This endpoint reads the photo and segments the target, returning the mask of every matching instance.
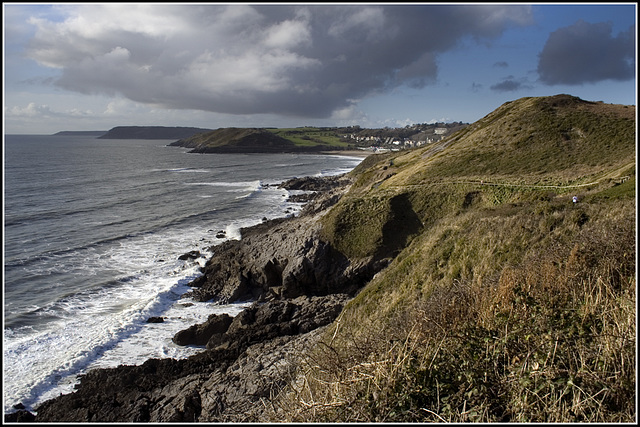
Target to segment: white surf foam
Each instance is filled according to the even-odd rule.
[[[183,299],[181,295],[189,289],[187,284],[199,274],[199,269],[211,254],[210,247],[227,239],[241,239],[240,229],[260,223],[264,217],[269,219],[296,214],[303,204],[286,202],[289,192],[274,186],[265,186],[258,180],[241,182],[209,181],[187,183],[193,185],[227,187],[230,192],[241,191],[260,196],[236,201],[243,206],[250,206],[246,213],[240,208],[240,217],[220,218],[217,223],[177,226],[161,232],[132,236],[81,252],[56,255],[55,262],[47,264],[39,274],[73,274],[87,282],[87,288],[43,307],[33,306],[34,311],[53,319],[43,327],[25,326],[17,330],[5,331],[4,361],[5,367],[5,412],[10,411],[12,405],[21,402],[30,410],[42,401],[73,390],[77,375],[96,367],[112,367],[121,364],[139,364],[152,357],[188,357],[203,348],[177,346],[170,340],[178,331],[205,320],[213,312],[225,312],[235,315],[248,304],[220,306]],[[195,260],[179,261],[178,256],[191,250],[198,250],[203,255]],[[92,290],[91,285],[111,277],[108,286]],[[175,169],[172,173],[199,173],[205,169]],[[164,323],[146,323],[151,316],[163,316]],[[224,238],[217,238],[215,230],[225,230]],[[320,174],[340,173],[334,169]]]
[[[4,364],[11,368],[5,371],[5,405],[10,406],[19,402],[30,408],[47,398],[71,391],[77,375],[94,366],[116,366],[122,363],[141,363],[151,357],[187,357],[197,350],[174,346],[170,340],[177,331],[205,320],[212,307],[195,302],[192,308],[174,311],[185,304],[172,305],[180,303],[180,296],[188,290],[187,283],[198,275],[205,258],[211,255],[207,247],[223,240],[210,236],[203,240],[206,230],[183,229],[159,234],[151,234],[121,241],[104,252],[84,253],[76,262],[83,262],[83,270],[77,273],[84,275],[89,283],[111,272],[114,279],[111,285],[76,293],[43,307],[33,307],[42,315],[50,315],[53,320],[36,332],[30,326],[9,332],[5,337]],[[202,254],[198,262],[177,260],[186,248],[193,248]],[[146,320],[151,316],[168,316],[166,324],[147,324]],[[65,260],[73,261],[74,257],[69,255]],[[67,265],[68,269],[74,270],[74,265]]]

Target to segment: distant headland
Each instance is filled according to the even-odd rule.
[[[177,139],[188,138],[199,133],[210,132],[212,129],[192,127],[176,127],[154,126],[116,126],[109,130],[95,131],[62,131],[52,134],[56,136],[83,136],[87,137],[94,136],[99,139]]]
[[[105,131],[61,131],[54,134],[52,135],[57,136],[92,136],[99,137],[107,133],[109,131],[103,130]]]
[[[359,126],[337,127],[260,128],[222,128],[181,139],[168,145],[190,148],[193,153],[262,153],[300,152],[304,153],[333,152],[344,152],[349,150],[388,151],[396,151],[420,146],[438,141],[447,135],[455,132],[469,125],[459,122],[450,123],[418,124],[401,128],[365,129]]]
[[[212,130],[210,129],[191,127],[174,127],[152,126],[118,126],[111,129],[103,135],[98,137],[100,139],[176,139],[187,138],[199,133],[208,132]]]
[[[451,123],[426,123],[398,128],[369,129],[358,126],[336,127],[314,127],[308,126],[293,128],[223,128],[213,129],[190,127],[139,126],[118,126],[106,131],[62,131],[53,135],[93,137],[100,139],[124,139],[175,140],[167,145],[184,147],[195,153],[285,153],[289,152],[310,153],[363,153],[395,151],[431,144],[469,125],[461,122]]]

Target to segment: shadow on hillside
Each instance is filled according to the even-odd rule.
[[[390,220],[384,225],[382,230],[383,236],[383,243],[379,248],[376,254],[377,258],[395,257],[407,244],[410,237],[418,233],[422,227],[422,223],[420,219],[413,209],[407,194],[401,194],[390,199],[390,207],[391,213]]]

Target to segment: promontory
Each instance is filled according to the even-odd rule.
[[[196,134],[210,131],[210,129],[191,127],[177,127],[155,126],[118,126],[111,129],[103,135],[98,137],[101,139],[167,139],[186,138]]]
[[[192,153],[277,153],[300,152],[316,152],[336,149],[336,146],[323,143],[297,144],[290,139],[281,136],[270,130],[258,128],[223,128],[185,138],[168,145],[190,148]]]

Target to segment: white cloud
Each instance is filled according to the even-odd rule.
[[[10,117],[35,117],[50,116],[52,113],[48,105],[38,105],[33,102],[24,107],[15,106],[10,108],[5,108],[5,116]]]
[[[288,49],[296,47],[300,45],[308,45],[311,41],[311,37],[310,30],[307,22],[292,20],[287,20],[270,27],[265,32],[265,41],[264,43],[266,47],[278,49]]]
[[[378,38],[385,33],[385,16],[383,8],[378,6],[370,7],[352,6],[353,9],[349,9],[347,13],[341,14],[331,22],[328,30],[328,34],[336,38],[340,38],[344,37],[350,32],[356,32],[359,34],[363,34],[366,39],[372,41]]]
[[[331,117],[334,120],[339,123],[346,124],[356,124],[368,122],[369,120],[365,113],[364,113],[354,105],[350,105],[350,106],[335,110]]]
[[[40,119],[63,118],[71,118],[94,117],[95,113],[91,109],[86,110],[77,108],[72,108],[64,110],[52,109],[48,104],[38,104],[34,102],[30,102],[24,107],[19,106],[5,107],[5,117],[12,118],[36,118]]]

